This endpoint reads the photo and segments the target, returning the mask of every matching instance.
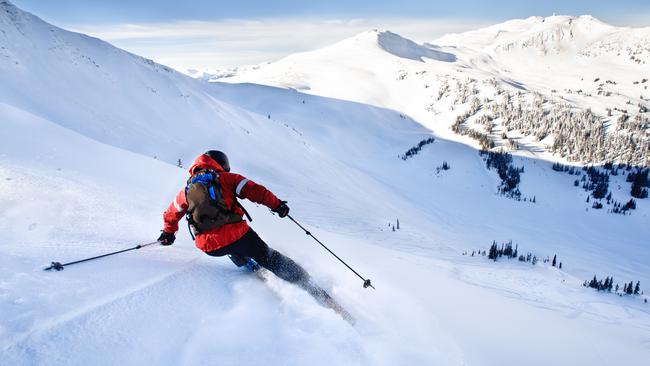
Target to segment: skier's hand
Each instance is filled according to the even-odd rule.
[[[286,203],[288,202],[286,201],[281,201],[280,204],[272,211],[278,213],[279,217],[283,218],[287,216],[288,215],[290,210]]]
[[[172,244],[175,240],[175,234],[173,233],[168,233],[163,231],[160,236],[157,240],[162,245],[167,246]]]

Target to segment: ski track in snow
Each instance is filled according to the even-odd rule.
[[[147,291],[151,292],[151,288],[175,277],[181,272],[190,271],[186,269],[173,273],[167,273],[159,277],[138,284],[131,288],[124,289],[122,293],[114,293],[107,297],[96,302],[85,304],[84,306],[75,308],[74,310],[56,317],[50,318],[12,340],[10,344],[5,347],[5,351],[18,348],[24,348],[23,344],[30,338],[37,337],[41,337],[42,334],[55,332],[59,328],[65,328],[66,324],[77,321],[80,318],[88,317],[91,313],[98,311],[125,298],[134,296],[142,292],[147,293]]]
[[[360,343],[363,337],[373,338],[386,336],[371,326],[360,324],[359,333],[330,310],[320,307],[303,291],[271,278],[269,289],[246,271],[227,271],[215,269],[214,263],[191,261],[184,269],[141,284],[123,294],[113,294],[112,298],[87,305],[72,312],[47,321],[17,340],[3,351],[3,358],[12,365],[27,360],[34,364],[62,363],[71,365],[138,364],[149,362],[169,364],[226,363],[240,363],[265,362],[297,365],[342,363],[349,364],[392,364],[392,361],[373,357],[367,348],[374,342]],[[283,357],[288,352],[292,352],[292,342],[298,342],[309,349],[319,348],[318,352],[312,352],[288,360]],[[164,351],[147,336],[158,332],[166,334],[166,342],[180,346]],[[273,344],[278,331],[289,339],[288,344]],[[253,351],[258,347],[264,350],[273,347],[273,354],[261,355]],[[411,359],[419,364],[431,356],[423,354]],[[327,345],[322,344],[321,337],[333,337]],[[274,318],[275,326],[266,327],[269,318]],[[224,354],[225,349],[235,357],[229,360]],[[310,333],[314,327],[318,327],[319,334]],[[230,337],[234,333],[241,332],[241,337]],[[120,349],[119,353],[111,353],[110,349]],[[212,355],[217,362],[207,361]],[[222,321],[232,317],[237,321]],[[68,345],[63,349],[59,348],[62,343]],[[422,351],[408,350],[417,354]],[[211,339],[220,334],[224,336]]]
[[[524,268],[512,271],[505,269],[481,268],[467,276],[461,268],[456,268],[452,271],[458,279],[469,284],[496,291],[504,296],[520,300],[539,308],[562,312],[568,318],[577,318],[583,316],[588,316],[594,320],[612,324],[624,322],[629,326],[638,328],[650,332],[650,324],[646,317],[650,315],[650,311],[627,305],[618,305],[615,301],[575,300],[568,300],[559,298],[552,293],[557,291],[557,287],[551,287],[545,276],[535,279],[526,277]],[[565,275],[562,284],[569,280],[565,285],[571,288],[560,290],[575,292],[575,288],[580,288],[582,282],[577,279]],[[501,277],[500,281],[488,280],[494,273]],[[508,285],[503,281],[505,278],[510,280]],[[619,313],[621,309],[625,314]],[[496,282],[500,285],[492,285]],[[553,301],[549,299],[558,299]]]

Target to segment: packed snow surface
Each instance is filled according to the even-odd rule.
[[[338,80],[329,74],[286,69],[281,81],[295,89],[249,84],[205,83],[116,48],[100,40],[62,30],[5,2],[0,0],[0,248],[0,365],[64,364],[69,365],[229,365],[233,364],[322,365],[642,365],[650,356],[650,309],[641,296],[618,296],[581,287],[584,280],[612,274],[618,283],[640,280],[643,288],[650,280],[648,200],[639,200],[637,212],[630,216],[611,215],[589,209],[583,192],[572,186],[573,177],[552,171],[550,162],[533,154],[515,156],[515,163],[526,168],[520,188],[537,203],[509,200],[495,193],[499,178],[485,166],[474,147],[440,134],[416,156],[405,161],[397,157],[432,134],[431,123],[400,109],[409,97],[404,90],[377,87],[373,75],[382,75],[384,55],[419,64],[453,65],[460,62],[448,48],[412,42],[392,33],[370,32],[359,37],[379,40],[374,43],[355,38],[321,51],[315,70],[326,70],[337,62],[355,63],[360,53],[368,55],[363,64]],[[187,178],[186,170],[178,168],[209,148],[228,152],[233,170],[261,183],[289,202],[292,215],[375,285],[376,290],[363,289],[361,281],[287,220],[273,215],[267,209],[244,201],[255,221],[250,224],[273,247],[295,259],[358,320],[354,328],[299,289],[275,279],[265,284],[224,258],[208,257],[195,248],[183,224],[173,247],[153,246],[51,272],[41,270],[52,261],[67,262],[156,240],[161,226],[161,213]],[[517,242],[520,252],[532,252],[541,259],[557,253],[563,268],[467,255],[461,253],[488,249],[493,240]],[[623,197],[630,188],[622,176],[610,181],[614,194]],[[436,171],[444,160],[452,169]],[[288,57],[290,63],[307,55]]]

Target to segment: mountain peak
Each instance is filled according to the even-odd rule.
[[[0,9],[1,9],[7,12],[15,12],[19,10],[13,3],[8,0],[0,0]]]
[[[509,24],[513,24],[523,22],[531,25],[544,23],[549,24],[559,24],[588,23],[592,23],[601,25],[610,26],[608,24],[600,20],[589,14],[580,15],[576,16],[574,15],[562,15],[555,14],[548,16],[531,16],[527,18],[523,19],[515,19],[500,23],[494,26],[503,26]]]
[[[580,49],[611,33],[621,29],[603,22],[590,15],[573,16],[555,15],[545,17],[534,16],[523,19],[515,19],[477,30],[463,33],[446,35],[435,41],[440,44],[445,45],[463,46],[478,49],[495,50],[499,52],[517,50],[528,50],[535,49],[544,53],[555,53],[570,49]]]
[[[375,28],[367,31],[362,32],[348,39],[356,42],[368,42],[373,43],[377,41],[379,37],[386,33],[398,35],[388,30],[380,29]]]
[[[2,10],[0,13],[0,19],[3,18],[9,17],[11,23],[16,23],[20,20],[24,20],[30,17],[34,17],[29,13],[28,13],[14,5],[13,3],[8,0],[0,0],[0,10]]]
[[[559,15],[553,14],[552,16],[542,17],[537,17],[537,23],[543,23],[550,24],[555,26],[574,27],[598,27],[605,28],[609,30],[616,28],[598,19],[593,16],[588,14],[576,16],[564,15]]]
[[[420,44],[415,42],[389,30],[372,29],[361,33],[343,42],[344,44],[352,42],[356,44],[364,44],[370,47],[378,48],[383,51],[397,57],[423,62],[425,58],[448,62],[456,61],[456,57],[452,54],[440,51],[437,46],[429,44]]]

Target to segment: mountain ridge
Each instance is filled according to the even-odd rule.
[[[650,70],[645,60],[650,56],[650,38],[633,36],[649,32],[650,28],[621,28],[608,25],[590,16],[554,16],[549,18],[534,17],[510,21],[478,30],[443,37],[430,44],[418,44],[389,31],[369,31],[315,51],[291,55],[275,62],[231,70],[226,77],[205,78],[213,81],[257,83],[292,88],[314,94],[356,101],[398,110],[410,116],[442,137],[469,142],[448,132],[454,119],[468,117],[461,112],[468,107],[469,95],[476,95],[486,105],[493,105],[504,92],[517,97],[527,104],[539,94],[546,111],[566,105],[573,109],[593,111],[597,120],[592,127],[599,132],[599,126],[615,126],[597,134],[599,139],[618,137],[611,132],[631,131],[635,142],[627,145],[620,139],[610,147],[611,154],[578,153],[580,146],[560,146],[558,140],[570,145],[575,138],[552,139],[544,130],[555,130],[552,135],[560,132],[551,123],[538,131],[516,129],[515,135],[526,140],[526,145],[554,153],[548,159],[568,158],[573,162],[602,164],[607,161],[648,166],[650,152],[646,111],[649,106],[645,81]],[[492,120],[490,109],[483,106],[471,114]],[[640,146],[641,158],[629,158],[636,155],[625,146]],[[504,144],[499,136],[490,136],[495,146]],[[399,97],[410,92],[408,101]],[[628,121],[634,121],[632,127],[627,126]],[[445,102],[446,96],[454,97]],[[512,127],[504,126],[503,132]]]
[[[566,16],[534,17],[512,20],[476,30],[455,34],[449,34],[434,40],[442,45],[455,46],[459,45],[495,53],[507,53],[511,51],[529,48],[535,49],[543,54],[558,54],[564,51],[573,51],[579,55],[585,55],[619,38],[619,47],[613,47],[610,53],[624,53],[626,47],[639,48],[644,49],[649,45],[641,40],[629,43],[629,39],[644,38],[650,37],[650,27],[619,27],[608,24],[590,15],[581,16]]]

